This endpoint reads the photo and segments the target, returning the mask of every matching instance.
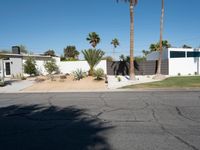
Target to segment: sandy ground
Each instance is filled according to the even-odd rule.
[[[75,81],[72,76],[67,76],[67,79],[63,79],[55,78],[56,81],[52,81],[48,80],[44,81],[45,82],[36,83],[32,86],[25,89],[22,91],[29,92],[40,92],[38,91],[42,92],[46,91],[51,92],[61,91],[66,91],[87,90],[103,90],[107,89],[107,85],[106,85],[104,80],[98,81],[94,80],[94,77],[87,77],[79,81]]]

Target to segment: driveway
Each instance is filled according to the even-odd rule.
[[[200,150],[200,92],[179,91],[167,92],[156,92],[150,91],[148,92],[127,92],[91,93],[70,93],[14,94],[0,94],[0,148],[3,150],[55,150],[60,150],[64,149],[69,150]]]
[[[34,83],[34,79],[32,78],[33,79],[21,80],[11,80],[7,79],[6,81],[6,85],[4,87],[0,87],[0,93],[15,93],[19,92],[24,89],[33,85]]]

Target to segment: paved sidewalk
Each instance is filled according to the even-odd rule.
[[[2,87],[0,87],[0,93],[17,93],[24,89],[33,85],[34,81],[33,79],[28,79],[26,80],[19,80],[21,81],[14,80],[6,81],[8,84],[6,86]]]
[[[131,81],[130,79],[129,81],[129,76],[108,76],[108,89],[116,89],[121,87],[137,84],[146,83],[158,81],[161,81],[159,80],[151,79],[154,77],[152,76],[136,76],[136,80]],[[120,78],[121,81],[117,80]]]

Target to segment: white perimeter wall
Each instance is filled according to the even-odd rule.
[[[199,68],[199,59],[198,57],[196,58],[170,58],[169,61],[169,75],[178,75],[179,72],[182,75],[190,75],[188,74],[194,75],[196,71],[199,75],[200,66]]]
[[[69,74],[78,69],[82,69],[84,71],[89,71],[89,66],[87,62],[88,61],[67,61],[65,62],[57,61],[57,63],[61,72],[61,73],[66,74],[64,73],[69,73]],[[101,68],[103,69],[105,74],[107,74],[107,64],[106,60],[102,60],[95,68],[96,69]]]
[[[45,60],[35,60],[36,62],[36,67],[39,73],[39,74],[46,75],[47,75],[47,73],[44,67]],[[23,59],[23,63],[24,65],[26,60],[24,59]],[[29,76],[27,74],[24,75]]]
[[[59,68],[60,72],[64,74],[69,73],[69,74],[78,69],[82,69],[84,71],[89,71],[89,66],[87,62],[88,61],[60,61],[60,58],[54,57]],[[36,66],[40,74],[46,75],[47,73],[44,67],[45,60],[36,60],[36,62],[37,66]],[[102,60],[95,68],[96,69],[101,68],[103,69],[105,74],[107,74],[107,64],[106,60]],[[24,64],[26,60],[23,60],[23,62]]]

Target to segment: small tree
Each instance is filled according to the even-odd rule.
[[[104,57],[101,59],[106,60],[109,62],[112,62],[113,61],[113,57],[109,56]]]
[[[94,67],[100,62],[105,53],[101,50],[99,48],[98,50],[94,49],[90,49],[82,51],[83,54],[85,59],[88,63],[90,67],[89,74],[91,76],[93,76],[94,71]]]
[[[56,63],[56,60],[52,58],[50,61],[45,62],[44,66],[46,70],[49,75],[52,75],[53,72],[57,72],[59,68],[58,67]]]
[[[56,56],[55,53],[55,51],[53,50],[49,50],[45,52],[44,55],[47,56],[52,56],[52,57]]]
[[[37,74],[36,63],[33,57],[28,57],[26,61],[25,60],[24,68],[24,72],[30,75],[31,76],[32,75],[36,75]]]
[[[26,46],[22,45],[19,45],[20,49],[20,52],[26,54],[28,54],[28,50],[27,50]]]
[[[77,59],[78,59],[79,54],[80,54],[78,50],[77,51],[75,46],[66,46],[68,47],[64,48],[64,54],[65,58],[70,59],[70,58]]]

